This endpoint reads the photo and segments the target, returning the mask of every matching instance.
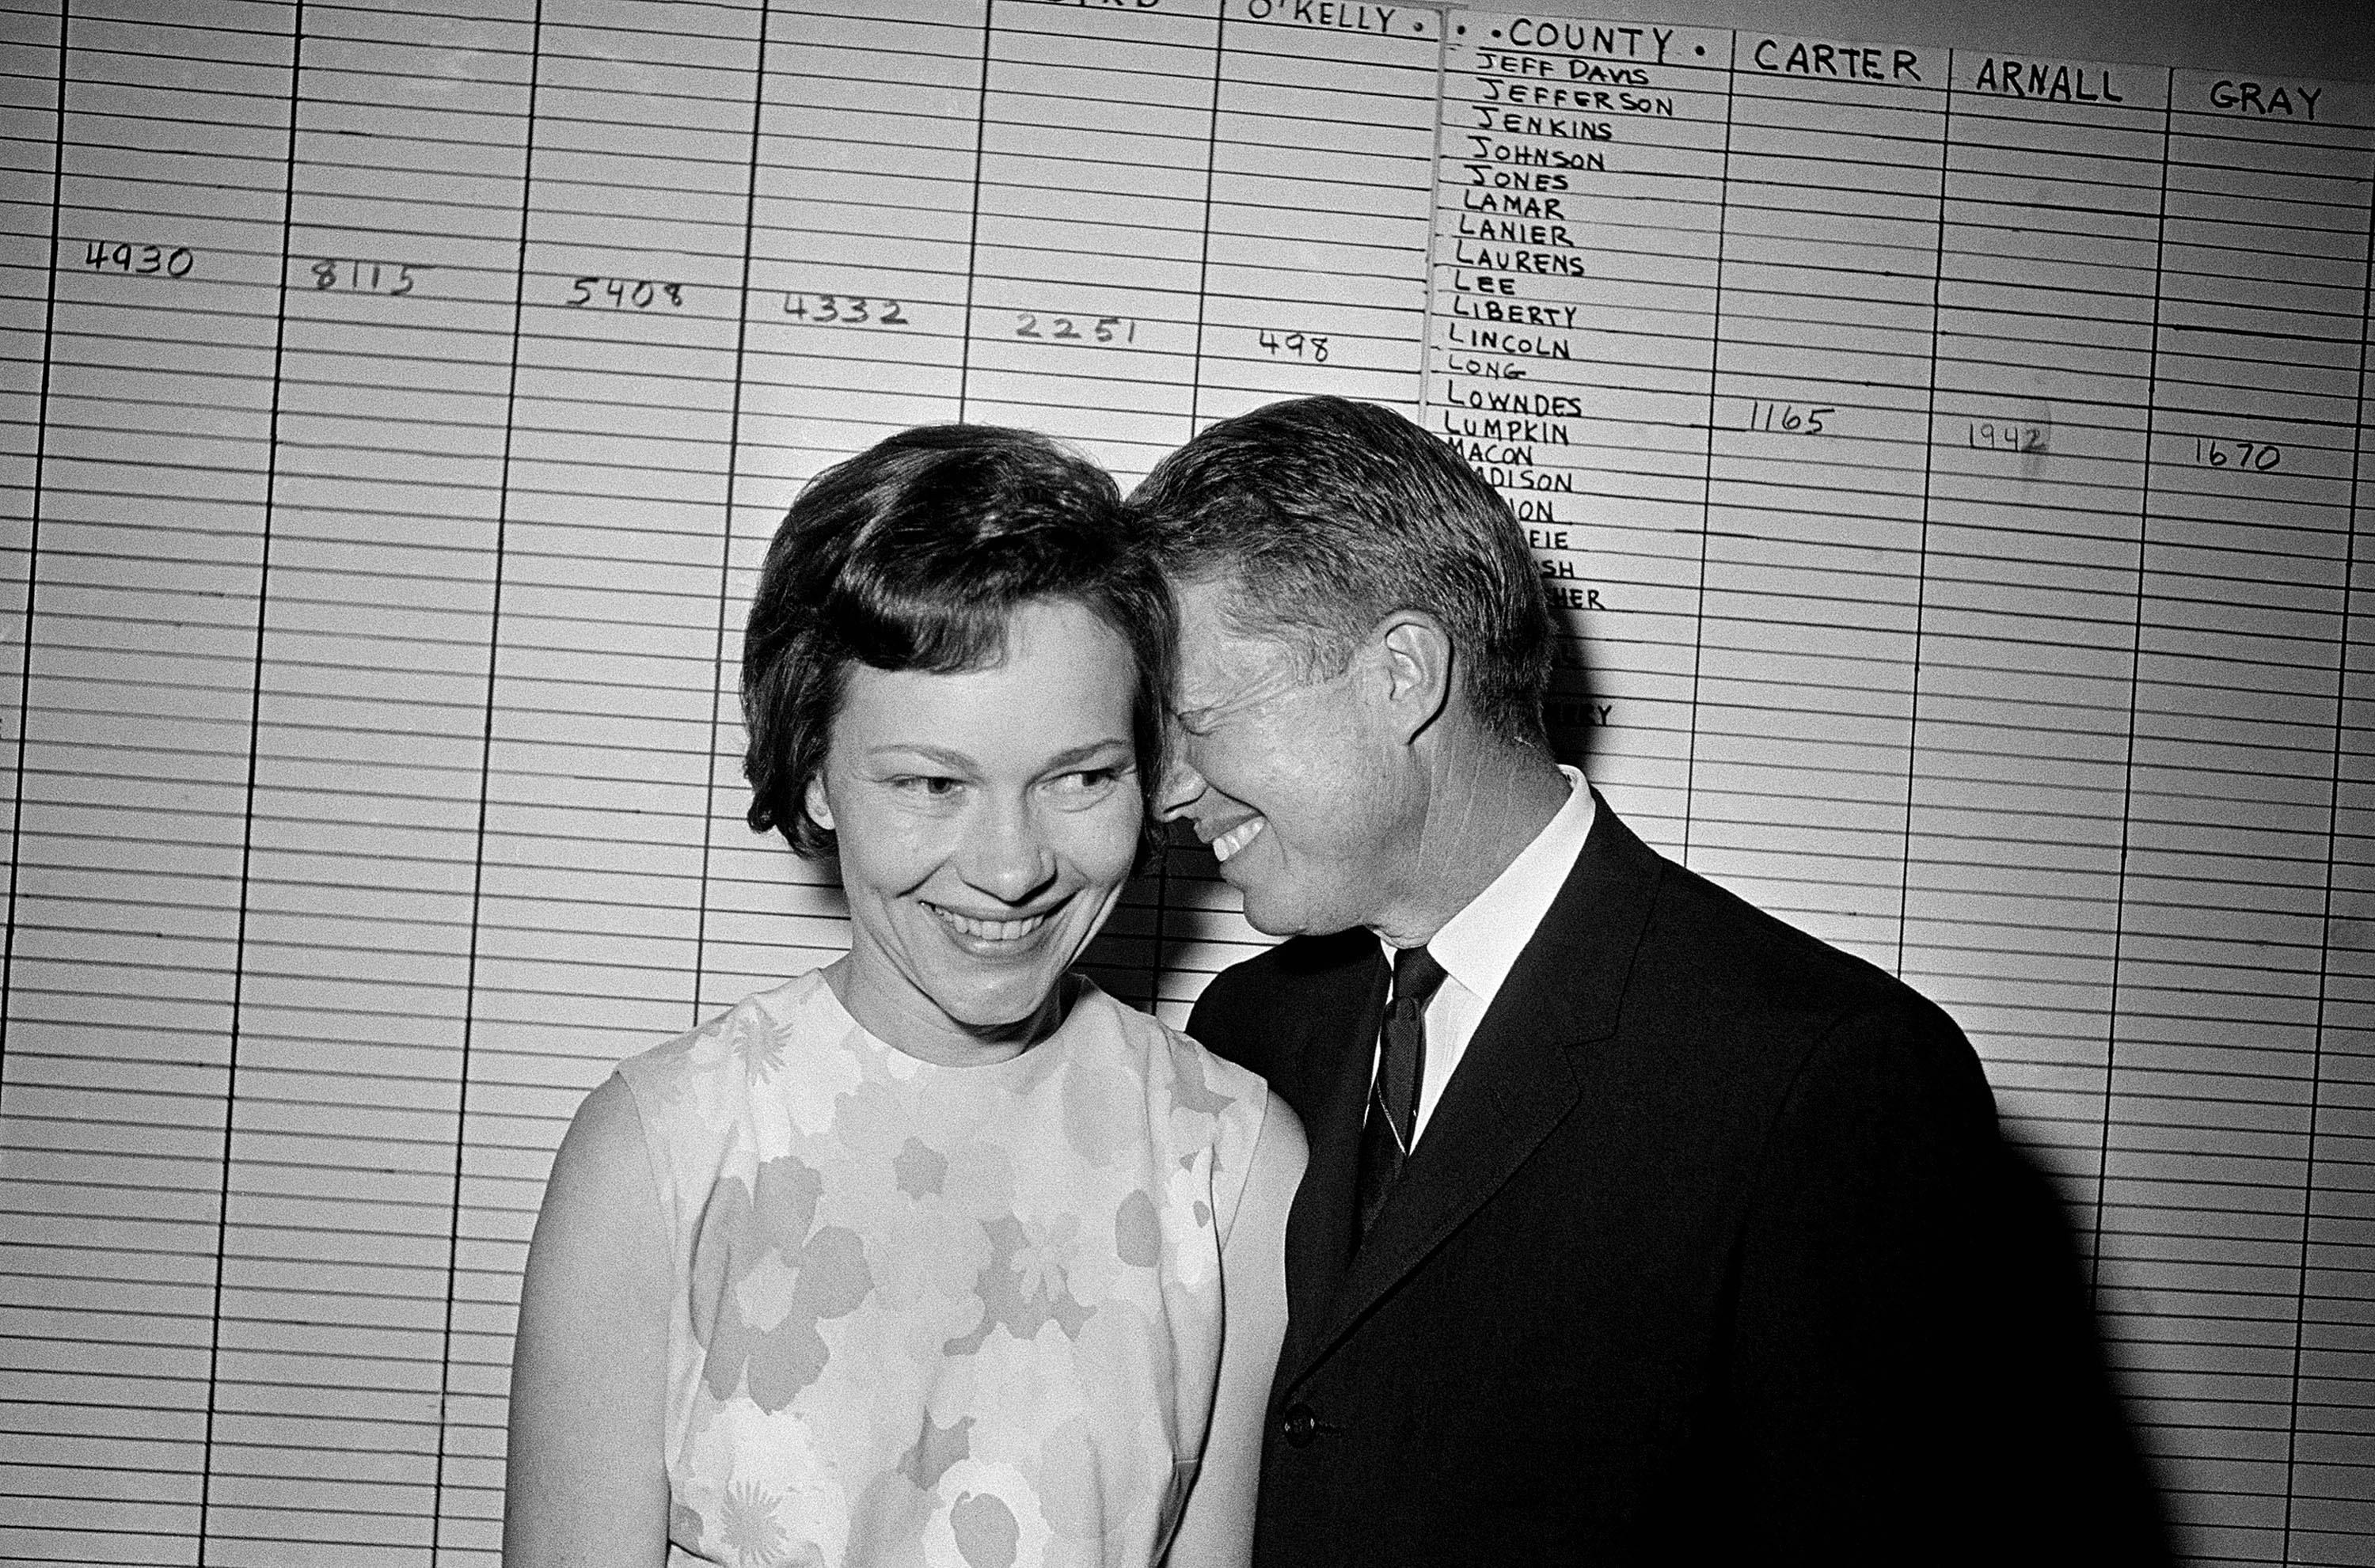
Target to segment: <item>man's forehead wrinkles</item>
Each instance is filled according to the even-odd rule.
[[[1204,667],[1183,673],[1172,713],[1181,723],[1195,727],[1262,704],[1294,689],[1302,681],[1299,668],[1280,649],[1265,648],[1258,654],[1241,648],[1235,658],[1210,660]]]

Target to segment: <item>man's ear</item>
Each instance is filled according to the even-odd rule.
[[[821,770],[809,777],[806,786],[804,802],[807,814],[819,828],[828,831],[834,831],[835,826],[826,790],[822,773]]]
[[[1442,715],[1451,697],[1456,651],[1449,634],[1436,618],[1422,610],[1400,608],[1380,621],[1372,644],[1380,651],[1384,695],[1389,706],[1391,731],[1406,743],[1416,739]]]

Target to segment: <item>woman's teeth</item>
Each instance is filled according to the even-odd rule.
[[[1036,931],[1052,916],[1052,911],[1020,919],[992,921],[970,917],[933,904],[933,913],[952,930],[962,935],[978,939],[996,941],[1018,940]]]
[[[1224,863],[1252,842],[1266,828],[1266,819],[1256,817],[1213,840],[1211,847],[1217,860]]]

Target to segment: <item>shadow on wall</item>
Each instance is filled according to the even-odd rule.
[[[2121,1389],[2107,1358],[2100,1317],[2069,1207],[2048,1172],[2008,1139],[2004,1147],[2007,1171],[1999,1303],[2006,1341],[1997,1349],[1997,1362],[2045,1395],[2038,1403],[2054,1409],[2103,1412],[2100,1419],[2039,1422],[2035,1431],[2007,1434],[2033,1445],[2021,1468],[2050,1485],[2066,1479],[2067,1494],[2059,1512],[2074,1526],[2055,1560],[2091,1564],[2160,1564],[2174,1561],[2165,1505],[2166,1479],[2155,1474],[2137,1440],[2136,1403]]]
[[[1603,733],[1616,721],[1613,701],[1604,694],[1592,668],[1589,634],[1599,606],[1599,588],[1555,576],[1547,580],[1555,635],[1554,666],[1544,714],[1554,753],[1559,760],[1589,772]]]

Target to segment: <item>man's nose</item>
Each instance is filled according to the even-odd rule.
[[[1208,783],[1186,758],[1184,749],[1175,739],[1169,749],[1154,796],[1154,812],[1160,821],[1176,820],[1207,790]]]

